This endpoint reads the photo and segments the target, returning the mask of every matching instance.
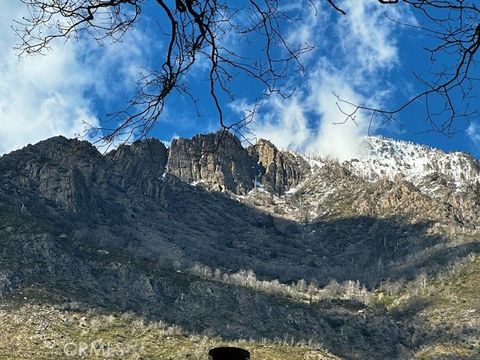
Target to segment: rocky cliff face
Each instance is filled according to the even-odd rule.
[[[86,141],[68,140],[62,137],[57,137],[41,142],[34,146],[30,145],[23,149],[1,157],[1,171],[0,175],[4,188],[11,187],[11,191],[15,191],[18,195],[14,198],[19,207],[25,207],[29,200],[28,195],[36,193],[46,200],[58,204],[67,211],[82,215],[88,216],[90,209],[95,207],[96,200],[90,191],[96,178],[95,168],[106,161],[95,147]]]
[[[188,183],[202,183],[215,190],[221,191],[226,190],[239,194],[244,194],[253,188],[256,169],[256,165],[246,150],[242,146],[239,140],[231,134],[224,132],[218,132],[214,134],[196,136],[191,139],[174,139],[169,150],[167,169],[168,173],[177,177]]]
[[[247,149],[232,134],[220,132],[215,134],[199,135],[191,139],[175,139],[168,150],[159,140],[138,141],[130,145],[124,145],[103,156],[88,142],[56,137],[3,156],[0,163],[4,188],[17,193],[15,200],[19,208],[28,203],[28,194],[38,194],[44,199],[59,205],[65,211],[87,217],[97,216],[90,210],[102,207],[104,215],[112,210],[108,205],[107,197],[120,197],[124,192],[137,196],[148,196],[163,204],[166,200],[164,181],[167,177],[173,177],[185,183],[231,194],[268,212],[273,212],[291,219],[306,219],[310,221],[327,216],[364,215],[382,216],[396,214],[405,214],[414,219],[427,218],[443,222],[449,219],[461,227],[475,229],[479,223],[477,213],[480,203],[480,171],[477,161],[465,154],[455,153],[449,154],[408,143],[401,143],[381,138],[370,138],[370,154],[365,158],[341,163],[323,158],[310,159],[298,154],[278,150],[270,141],[262,140]]]
[[[282,195],[287,191],[296,186],[308,177],[310,173],[311,167],[309,163],[302,157],[289,152],[280,151],[270,142],[266,140],[260,139],[257,143],[248,149],[253,158],[257,159],[260,166],[260,173],[257,180],[264,186],[266,190],[277,195]]]
[[[263,186],[268,191],[277,195],[281,195],[304,180],[310,172],[310,164],[302,157],[289,152],[279,151],[271,142],[260,139],[257,144],[245,149],[238,139],[228,133],[219,132],[214,134],[196,136],[191,139],[175,139],[170,147],[166,172],[179,178],[188,183],[192,183],[196,185],[203,185],[213,190],[222,191],[226,190],[238,195],[244,195],[256,186]]]
[[[164,180],[171,176],[183,182],[234,195],[241,195],[240,200],[291,219],[306,219],[310,221],[327,216],[364,215],[382,216],[396,214],[405,214],[414,219],[427,218],[444,222],[449,219],[461,227],[475,229],[479,223],[478,214],[480,202],[480,171],[477,161],[465,154],[456,153],[448,154],[408,143],[401,143],[381,138],[370,138],[371,153],[365,158],[341,163],[323,158],[309,159],[299,154],[279,150],[267,140],[259,140],[257,144],[245,149],[237,138],[230,134],[220,132],[215,134],[199,135],[191,139],[175,139],[168,150],[159,140],[139,141],[119,148],[103,156],[88,142],[56,137],[3,156],[0,163],[4,188],[17,193],[15,200],[19,208],[28,204],[28,194],[39,194],[44,200],[53,202],[68,212],[87,217],[98,216],[90,210],[102,207],[104,215],[110,211],[108,197],[121,199],[121,194],[126,193],[136,196],[148,196],[163,204],[167,201]]]
[[[136,191],[140,190],[143,194],[157,198],[160,193],[161,183],[164,176],[168,158],[168,151],[164,144],[157,140],[153,139],[149,139],[144,141],[138,141],[130,145],[122,145],[117,149],[107,154],[105,159],[110,163],[107,172],[110,172],[107,176],[110,183],[126,191]]]

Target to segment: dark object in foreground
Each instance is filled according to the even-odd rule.
[[[218,347],[210,350],[208,354],[209,356],[208,360],[250,360],[250,353],[246,350],[240,348],[232,347]]]

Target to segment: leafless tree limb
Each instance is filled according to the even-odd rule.
[[[125,110],[108,114],[113,126],[103,129],[107,141],[121,136],[145,136],[157,122],[165,108],[165,103],[169,96],[176,93],[191,99],[195,109],[198,101],[189,87],[188,77],[195,65],[203,61],[207,66],[208,92],[222,129],[239,133],[253,117],[232,121],[224,117],[224,99],[233,100],[236,94],[232,87],[240,76],[255,80],[264,90],[260,98],[275,93],[288,98],[282,91],[281,81],[292,71],[303,70],[300,56],[313,48],[313,44],[293,44],[286,37],[286,26],[293,26],[298,20],[284,9],[280,0],[249,0],[238,6],[222,0],[155,0],[159,10],[162,25],[169,28],[158,35],[167,46],[158,67],[143,72],[140,76],[136,93]],[[428,49],[432,66],[431,72],[425,76],[414,75],[425,89],[395,108],[385,109],[350,103],[338,95],[338,106],[344,112],[346,120],[356,120],[359,112],[369,112],[372,120],[380,116],[385,121],[394,121],[398,114],[421,99],[426,102],[427,118],[434,130],[449,134],[454,132],[453,124],[459,119],[469,119],[479,114],[478,110],[469,108],[474,87],[479,79],[473,75],[480,41],[480,10],[472,0],[379,0],[379,3],[394,6],[409,6],[421,20],[420,25],[411,25],[434,39],[436,45]],[[136,24],[145,5],[145,0],[19,0],[29,9],[29,16],[17,21],[15,29],[21,40],[18,49],[21,54],[28,55],[42,53],[50,48],[54,40],[87,37],[100,41],[107,39],[118,41]],[[262,45],[255,56],[248,56],[237,51],[228,41],[228,36],[236,36],[246,41],[254,36],[256,45],[260,41]],[[335,0],[322,0],[340,15],[348,15]],[[317,10],[314,0],[300,0],[303,6]],[[443,110],[433,109],[432,104],[443,101]]]
[[[151,130],[163,112],[167,98],[175,92],[190,98],[195,106],[197,102],[188,85],[188,75],[192,70],[194,64],[204,61],[208,64],[208,92],[218,115],[218,121],[223,129],[239,132],[252,117],[232,122],[225,120],[222,101],[224,97],[235,99],[235,94],[230,87],[237,77],[246,77],[256,81],[264,88],[263,97],[275,93],[283,95],[278,82],[287,75],[292,65],[302,69],[299,57],[313,47],[308,44],[291,44],[285,37],[285,25],[296,21],[283,9],[279,0],[250,0],[238,8],[222,0],[178,0],[170,2],[163,0],[156,0],[160,14],[162,25],[168,24],[168,29],[160,35],[167,45],[159,68],[144,71],[140,76],[136,94],[125,110],[108,114],[113,126],[104,130],[106,140],[111,141],[120,136],[143,136]],[[66,39],[87,36],[99,42],[107,38],[117,42],[135,25],[145,5],[144,0],[19,0],[29,9],[29,16],[17,21],[14,28],[22,41],[17,47],[21,55],[37,54],[48,50],[56,39]],[[228,42],[227,36],[254,37],[263,42],[259,57],[243,56]],[[331,0],[327,0],[338,13],[345,13]],[[312,0],[305,0],[304,6],[311,6],[316,9]]]
[[[403,24],[417,29],[428,36],[433,40],[434,46],[425,49],[430,55],[431,70],[423,76],[414,72],[414,78],[426,89],[414,95],[396,107],[391,109],[380,108],[359,104],[355,104],[337,95],[338,100],[337,104],[345,116],[346,120],[355,120],[360,112],[367,113],[373,118],[381,118],[383,122],[396,121],[397,115],[413,104],[421,100],[425,101],[426,119],[430,125],[430,130],[436,131],[452,137],[457,131],[454,125],[460,120],[470,121],[476,118],[480,113],[480,109],[471,109],[473,92],[477,83],[480,79],[473,74],[477,64],[477,54],[480,47],[480,10],[473,0],[402,0],[403,4],[411,7],[420,21],[420,25]],[[444,104],[441,108],[435,111],[431,108],[440,104]],[[390,1],[387,3],[398,3],[398,1]],[[378,0],[382,3],[388,2]]]

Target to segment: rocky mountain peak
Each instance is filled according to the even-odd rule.
[[[225,190],[240,194],[244,194],[254,187],[253,178],[254,180],[256,169],[256,164],[249,155],[247,151],[242,145],[238,138],[227,132],[221,131],[213,134],[203,135],[198,135],[190,139],[186,139],[182,138],[173,140],[168,153],[167,173],[175,176],[188,183],[199,184],[203,184],[215,190],[223,191]]]
[[[125,144],[120,146],[106,155],[109,164],[110,170],[102,170],[105,176],[109,176],[109,181],[116,186],[126,191],[136,191],[140,190],[140,193],[149,195],[155,198],[159,196],[162,180],[165,174],[165,170],[168,158],[168,151],[164,144],[156,139],[144,139],[146,140],[137,141],[129,145]]]
[[[269,141],[261,139],[254,145],[245,149],[239,139],[226,131],[198,136],[189,139],[175,139],[169,149],[159,140],[148,139],[121,146],[105,155],[100,154],[94,146],[87,142],[57,137],[49,139],[2,157],[0,163],[4,187],[13,182],[32,192],[39,191],[44,198],[78,214],[86,214],[102,199],[91,189],[108,186],[116,191],[131,192],[158,199],[165,198],[163,181],[167,175],[188,184],[228,193],[233,196],[241,195],[242,201],[264,204],[266,212],[275,211],[283,213],[289,218],[313,219],[326,216],[373,214],[377,216],[399,212],[413,214],[420,209],[431,218],[466,218],[473,227],[477,222],[475,214],[480,203],[480,193],[476,185],[480,180],[478,161],[464,153],[447,153],[415,144],[377,137],[368,138],[370,148],[368,156],[343,162],[334,161],[319,157],[309,158],[293,152],[280,150]],[[303,211],[308,207],[308,217]]]
[[[100,159],[102,156],[94,145],[87,141],[82,141],[75,139],[68,139],[62,136],[56,136],[32,145],[30,144],[22,149],[12,152],[3,156],[2,159],[7,162],[10,160],[21,163],[25,162],[53,160],[59,164],[67,165],[70,163],[79,166],[85,166],[91,162]]]
[[[157,139],[151,138],[143,140],[138,140],[131,144],[122,144],[116,149],[108,153],[106,156],[116,161],[139,162],[156,162],[163,163],[163,168],[166,164],[167,156],[167,149],[163,143]]]
[[[105,160],[98,150],[89,142],[57,136],[13,152],[0,158],[0,176],[4,189],[17,192],[16,199],[20,207],[29,203],[29,194],[38,193],[44,200],[58,204],[67,211],[78,214],[88,214],[95,201],[89,190],[92,181],[95,177],[96,169],[104,164]]]
[[[146,139],[141,141],[137,141],[129,145],[125,144],[121,145],[116,149],[108,153],[106,157],[109,161],[113,163],[115,168],[126,178],[130,178],[133,180],[138,177],[143,177],[152,176],[156,178],[162,176],[164,173],[168,158],[168,151],[163,143],[156,139]]]
[[[270,141],[263,139],[259,139],[255,145],[250,148],[251,152],[258,155],[258,159],[259,163],[266,168],[272,163],[275,162],[275,158],[276,158],[279,151]]]
[[[400,141],[377,136],[370,136],[366,140],[368,150],[365,156],[345,162],[344,165],[363,178],[369,181],[374,181],[383,177],[393,179],[396,175],[401,174],[416,186],[433,195],[437,193],[436,189],[448,183],[453,191],[460,191],[472,183],[480,180],[480,169],[479,162],[470,155],[462,152],[456,152],[446,153],[440,150],[406,141]]]
[[[249,152],[256,160],[260,167],[259,177],[258,179],[267,191],[271,192],[277,195],[283,194],[303,181],[310,174],[311,166],[301,155],[286,151],[279,151],[269,140],[259,139],[257,143],[249,148]]]

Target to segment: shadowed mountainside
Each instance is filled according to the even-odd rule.
[[[189,330],[231,338],[314,340],[332,353],[348,359],[383,358],[411,358],[414,350],[423,345],[412,335],[422,333],[425,326],[416,315],[429,306],[428,302],[410,303],[411,309],[390,311],[381,304],[369,306],[374,295],[385,284],[414,282],[420,275],[433,278],[466,257],[479,252],[479,244],[475,239],[475,216],[465,226],[455,216],[447,217],[439,200],[421,196],[399,180],[400,192],[378,209],[374,188],[383,198],[385,183],[368,184],[346,170],[332,171],[323,168],[324,176],[308,178],[312,170],[310,165],[292,155],[282,155],[263,144],[260,151],[244,150],[235,138],[228,136],[226,146],[213,153],[206,152],[218,133],[188,140],[179,140],[169,149],[156,140],[138,142],[102,156],[90,143],[57,137],[0,157],[0,295],[5,299],[51,304],[67,310],[98,309],[105,312],[131,310],[150,320],[162,320]],[[319,288],[349,281],[358,282],[369,294],[369,302],[343,296],[307,301],[273,291],[260,291],[246,282],[244,286],[227,281],[228,277],[208,275],[193,271],[196,266],[228,275],[244,270],[252,270],[258,281],[275,281],[292,286],[302,280]],[[328,176],[345,186],[336,196],[343,196],[328,207],[336,210],[332,216],[304,217]],[[399,207],[413,198],[421,205],[434,210],[431,216],[412,217],[412,208]],[[364,212],[341,210],[361,197],[357,189],[367,189],[363,195],[365,209],[377,209]],[[295,185],[300,189],[292,196],[276,198]],[[255,190],[257,180],[264,183],[268,192]],[[446,219],[443,228],[435,230],[438,219]],[[325,199],[314,203],[320,208],[329,204]],[[273,201],[283,208],[269,211]],[[348,189],[347,184],[355,184],[355,192]],[[398,185],[394,182],[386,185],[391,189]]]

